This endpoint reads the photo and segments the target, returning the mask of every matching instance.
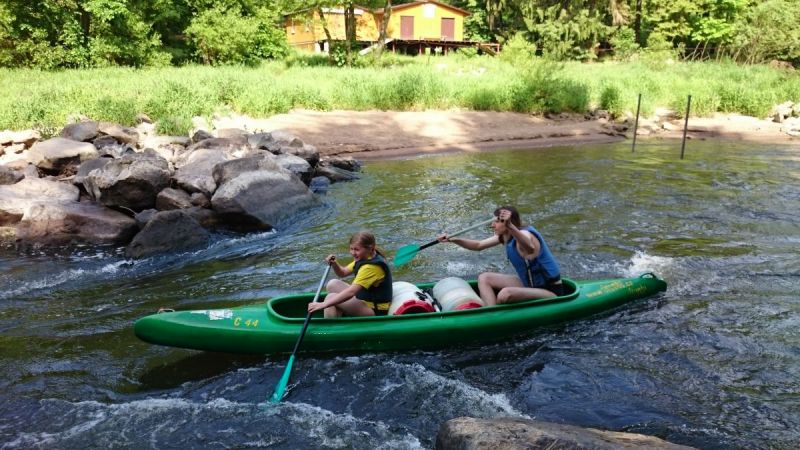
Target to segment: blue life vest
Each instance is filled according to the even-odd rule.
[[[370,264],[380,266],[384,271],[385,277],[378,285],[374,285],[367,289],[362,289],[356,294],[356,298],[375,303],[387,303],[391,302],[393,294],[392,289],[392,278],[390,270],[383,257],[376,253],[374,258],[367,260],[360,260],[355,263],[353,270],[356,275],[361,267],[366,264]]]
[[[531,260],[524,259],[517,250],[516,243],[516,239],[512,237],[506,244],[506,249],[507,257],[514,267],[518,275],[524,286],[531,287],[541,288],[560,280],[560,270],[559,266],[540,233],[530,225],[522,229],[531,232],[540,243],[540,249],[539,256]]]

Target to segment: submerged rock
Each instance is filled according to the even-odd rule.
[[[501,418],[488,420],[465,417],[461,417],[444,422],[438,433],[436,443],[436,450],[603,450],[636,449],[690,450],[692,447],[674,444],[655,437],[639,434],[607,431],[519,418]]]

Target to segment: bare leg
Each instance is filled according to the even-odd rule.
[[[338,309],[340,316],[342,313],[348,316],[374,316],[375,314],[371,308],[367,307],[365,303],[355,297],[353,297],[341,303],[332,308],[327,309]]]
[[[348,288],[349,284],[345,282],[338,279],[333,279],[328,282],[326,286],[327,293],[336,293],[341,292]],[[329,307],[324,309],[324,318],[336,318],[341,317],[342,313],[337,306],[333,307]]]
[[[498,298],[496,292],[509,287],[522,288],[523,286],[520,280],[515,276],[490,272],[479,274],[478,281],[479,294],[481,298],[487,306],[495,306],[498,302]]]
[[[556,294],[548,290],[540,288],[514,287],[508,287],[501,289],[497,296],[497,303],[499,304],[512,303],[524,300],[555,297]]]

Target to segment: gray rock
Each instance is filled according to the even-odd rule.
[[[207,139],[212,139],[214,138],[213,134],[212,134],[207,131],[203,130],[199,130],[193,134],[191,140],[193,143],[197,143]]]
[[[63,203],[77,202],[79,195],[79,189],[67,183],[27,177],[15,184],[9,185],[0,185],[0,225],[10,225],[19,222],[22,218],[27,208],[38,203],[56,204]]]
[[[358,173],[345,170],[334,167],[323,163],[319,165],[315,168],[314,177],[320,176],[324,176],[328,178],[333,182],[351,181],[359,179]]]
[[[169,165],[167,161],[153,152],[146,152],[127,155],[119,159],[113,160],[100,169],[92,170],[86,177],[83,184],[87,192],[97,201],[107,206],[118,206],[137,211],[154,207],[157,193],[168,186],[170,176]]]
[[[99,135],[99,124],[95,121],[85,121],[81,122],[70,124],[63,128],[60,134],[61,137],[75,141],[82,142],[86,142],[91,141]]]
[[[216,130],[217,137],[220,138],[241,139],[243,136],[246,140],[249,136],[249,133],[245,130],[240,129],[236,128],[224,128]]]
[[[193,218],[183,210],[159,211],[150,219],[142,231],[137,234],[126,249],[126,256],[133,258],[142,258],[165,252],[187,251],[207,244],[211,235]]]
[[[330,186],[331,182],[329,178],[323,176],[313,177],[309,185],[310,190],[315,193],[322,194],[326,193]]]
[[[320,155],[318,150],[313,146],[309,145],[305,145],[301,147],[292,147],[290,146],[281,148],[281,153],[286,154],[297,156],[303,159],[308,162],[311,167],[315,167],[320,161]]]
[[[20,171],[14,170],[8,167],[0,166],[0,185],[9,185],[14,184],[18,182],[24,178],[24,175]]]
[[[213,168],[213,177],[218,186],[227,182],[245,172],[258,171],[281,171],[282,169],[274,156],[269,153],[261,153],[251,156],[218,163]]]
[[[102,157],[83,162],[79,167],[77,172],[75,176],[72,181],[73,184],[80,187],[84,187],[84,182],[89,173],[93,170],[98,169],[102,169],[107,164],[113,160],[110,158]]]
[[[276,156],[275,157],[275,162],[280,166],[296,175],[299,178],[307,185],[310,183],[313,172],[312,164],[311,166],[304,158],[290,154],[281,154]]]
[[[147,209],[142,211],[135,214],[134,219],[136,222],[137,226],[141,231],[156,213],[160,212],[155,209]]]
[[[251,148],[256,149],[266,150],[274,154],[281,154],[281,143],[277,141],[273,138],[271,133],[257,133],[248,137],[248,142]]]
[[[193,206],[197,206],[203,208],[208,208],[211,204],[209,198],[205,195],[199,192],[195,192],[190,195],[190,202]]]
[[[22,174],[23,174],[25,178],[35,179],[39,179],[40,177],[39,171],[35,165],[28,163],[22,169]]]
[[[289,132],[282,130],[275,130],[270,133],[273,139],[277,142],[283,147],[289,147],[302,148],[304,145],[303,141],[298,138],[293,134]]]
[[[193,218],[202,226],[207,229],[213,229],[218,227],[221,223],[219,215],[215,211],[200,207],[192,207],[182,210],[184,211]]]
[[[253,171],[243,173],[220,186],[211,200],[213,208],[227,225],[235,229],[250,230],[268,230],[281,220],[316,203],[316,199],[310,191],[297,177],[284,171]]]
[[[135,119],[135,123],[140,124],[145,123],[149,124],[153,124],[154,123],[152,119],[147,115],[143,113],[138,113],[140,114],[137,114]]]
[[[3,152],[7,154],[18,154],[22,152],[27,148],[25,143],[16,143],[8,146],[4,148]]]
[[[42,137],[39,132],[34,130],[30,130],[18,131],[18,132],[6,130],[7,131],[0,132],[0,146],[16,144],[22,144],[26,148],[30,147]]]
[[[229,160],[229,156],[223,152],[215,150],[199,150],[192,153],[190,158],[186,159],[189,163],[180,166],[175,172],[173,176],[176,185],[189,193],[200,192],[209,197],[213,195],[218,185],[213,176],[213,169],[219,164]]]
[[[70,166],[76,166],[84,161],[98,157],[97,149],[91,144],[58,137],[36,143],[28,152],[28,161],[42,169],[50,171],[60,171]]]
[[[335,157],[329,157],[324,160],[324,164],[338,168],[344,170],[354,172],[360,172],[362,167],[361,162],[351,157],[333,156]]]
[[[99,124],[99,132],[114,138],[121,143],[128,144],[134,147],[138,146],[139,138],[139,134],[136,129],[128,127],[124,127],[118,124],[104,122]]]
[[[182,190],[171,188],[166,188],[158,193],[156,200],[156,209],[161,211],[179,209],[183,209],[192,207],[189,194]]]
[[[112,136],[103,135],[93,139],[92,144],[99,150],[103,150],[105,147],[116,146],[120,145],[117,139]]]
[[[605,450],[632,449],[688,450],[693,448],[667,442],[655,437],[638,434],[606,431],[518,418],[502,418],[489,420],[461,417],[444,422],[437,435],[436,450],[568,450]]]
[[[127,244],[138,230],[134,219],[121,213],[99,205],[95,203],[82,203],[74,202],[61,204],[47,203],[40,203],[34,204],[27,208],[23,217],[17,227],[17,240],[23,243],[33,243],[49,245],[59,245],[75,243],[106,244]]]

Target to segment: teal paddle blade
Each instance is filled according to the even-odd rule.
[[[270,403],[279,403],[285,394],[286,390],[290,377],[290,375],[295,357],[293,353],[290,357],[283,375],[276,386],[275,390],[273,394],[270,399]]]
[[[407,263],[413,259],[420,249],[418,245],[411,244],[400,248],[396,253],[394,259],[394,266],[397,267],[401,266]]]

